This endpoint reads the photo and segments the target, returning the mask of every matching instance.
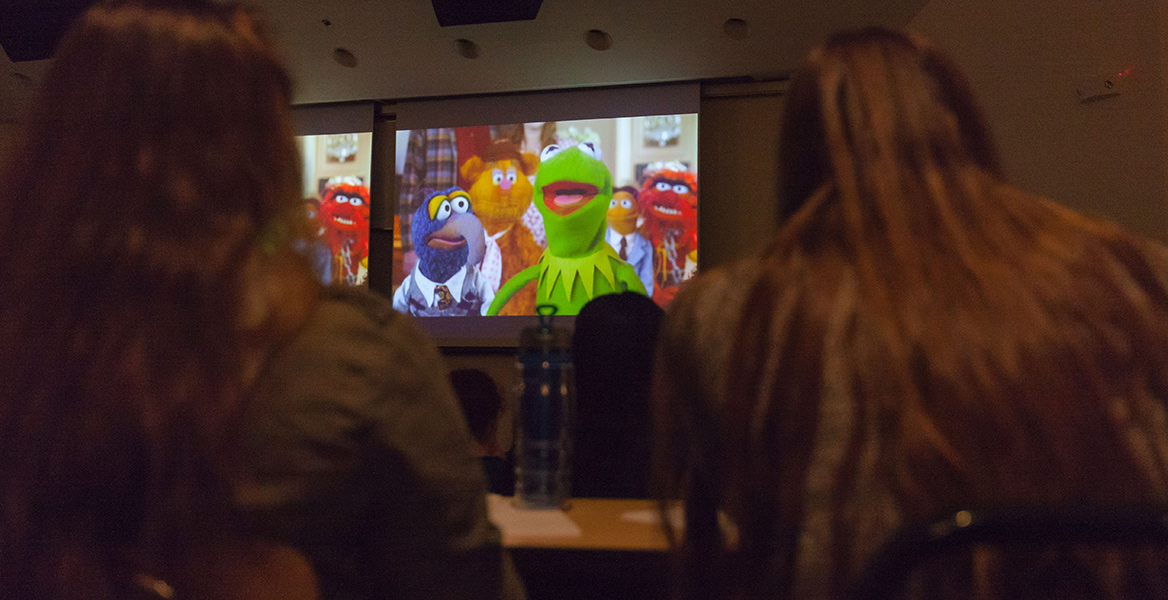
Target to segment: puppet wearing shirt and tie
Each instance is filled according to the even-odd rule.
[[[463,316],[484,314],[494,297],[494,292],[475,265],[482,260],[485,247],[483,226],[473,212],[469,195],[461,188],[454,187],[429,193],[412,217],[411,237],[418,259],[414,267],[394,293],[392,306],[400,312],[422,317],[437,316]]]
[[[617,252],[620,257],[631,265],[649,293],[653,291],[653,248],[649,241],[637,231],[638,222],[640,215],[638,207],[635,188],[627,186],[614,190],[607,214],[608,226],[605,235],[606,240]]]

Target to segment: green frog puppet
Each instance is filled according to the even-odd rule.
[[[552,304],[559,315],[575,315],[591,299],[604,294],[632,291],[647,295],[643,285],[632,266],[620,258],[604,238],[607,212],[613,189],[612,177],[608,168],[599,158],[599,149],[589,142],[565,149],[552,144],[543,150],[535,182],[534,201],[544,220],[548,246],[537,263],[518,273],[501,286],[488,310],[487,315],[496,315],[514,294],[531,282],[537,282],[537,305]]]

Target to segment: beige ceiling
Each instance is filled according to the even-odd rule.
[[[441,28],[429,0],[253,0],[268,16],[287,56],[297,86],[296,103],[315,103],[365,99],[399,99],[668,81],[734,78],[775,79],[792,70],[811,45],[836,29],[874,24],[905,26],[928,0],[544,0],[538,16],[532,21]],[[12,64],[0,55],[4,76],[0,82],[0,119],[11,120],[26,102],[46,66],[44,62]],[[612,36],[612,47],[606,51],[593,50],[584,43],[585,31],[600,29]],[[749,23],[749,36],[734,40],[723,33],[723,23],[733,17]],[[480,57],[471,61],[454,52],[455,39],[472,39],[481,49]],[[332,60],[335,48],[344,48],[356,55],[357,67],[347,69]],[[30,77],[31,85],[13,72]]]

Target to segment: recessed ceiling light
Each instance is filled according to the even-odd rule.
[[[454,47],[457,53],[461,56],[468,59],[474,59],[479,57],[480,53],[480,48],[476,43],[470,40],[462,38],[454,40]]]
[[[585,32],[585,42],[592,48],[599,51],[603,51],[611,48],[613,41],[611,36],[606,31],[594,29]]]
[[[333,60],[344,67],[353,68],[357,66],[357,59],[352,52],[344,48],[339,47],[333,50]]]
[[[723,25],[723,31],[726,36],[735,40],[739,40],[746,39],[749,35],[749,26],[748,22],[742,19],[734,18],[730,18],[725,21]]]

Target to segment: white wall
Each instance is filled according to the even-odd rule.
[[[945,48],[968,74],[982,102],[1003,155],[1007,177],[1024,188],[1048,195],[1077,210],[1111,219],[1142,233],[1168,241],[1168,153],[1165,146],[1168,135],[1168,90],[1164,90],[1164,67],[1168,58],[1168,0],[1014,0],[990,3],[980,0],[931,0],[909,25]],[[1131,68],[1131,78],[1123,95],[1086,104],[1077,101],[1076,86],[1085,78]]]

